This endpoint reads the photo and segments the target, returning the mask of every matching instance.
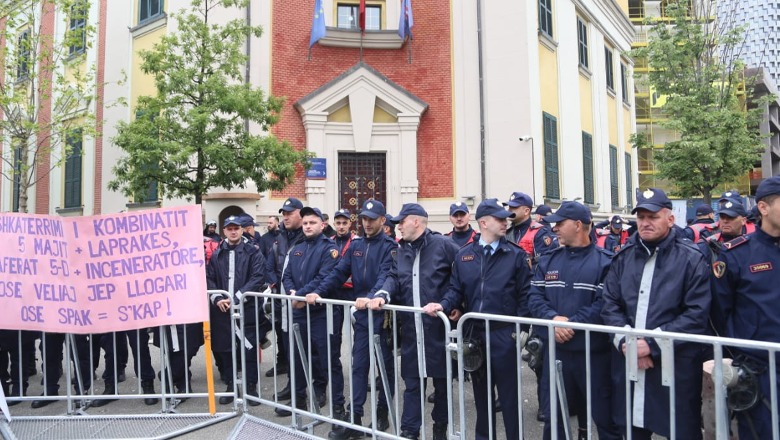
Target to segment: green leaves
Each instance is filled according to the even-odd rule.
[[[716,14],[710,2],[694,2],[689,10],[690,2],[673,0],[668,3],[666,11],[671,22],[660,20],[652,24],[648,45],[633,52],[633,56],[647,59],[650,70],[645,80],[653,91],[667,98],[662,110],[665,119],[658,124],[678,135],[676,140],[666,143],[662,149],[655,152],[655,165],[659,177],[674,182],[677,194],[683,197],[702,196],[709,202],[713,188],[736,181],[758,162],[763,148],[758,126],[762,116],[761,106],[749,109],[746,103],[752,101],[752,78],[744,77],[744,66],[737,56],[744,37],[744,28],[731,28],[728,23],[716,23],[713,19]],[[651,140],[635,137],[631,140],[638,148],[653,148]]]
[[[214,9],[218,7],[244,7],[247,2],[243,0],[222,1],[194,0],[192,9],[171,15],[178,21],[178,32],[164,36],[151,50],[141,52],[142,70],[154,78],[158,94],[139,98],[136,109],[138,116],[134,121],[117,125],[118,133],[112,142],[127,153],[114,167],[115,178],[108,187],[135,198],[154,180],[162,196],[181,197],[200,203],[202,196],[213,188],[243,188],[251,181],[259,191],[282,189],[293,181],[297,165],[303,165],[309,155],[267,133],[278,120],[283,100],[266,95],[262,90],[244,82],[244,73],[247,60],[244,50],[246,37],[261,35],[261,28],[250,26],[240,20],[231,20],[224,24],[213,24]],[[245,128],[250,125],[259,127],[263,134],[252,134]]]

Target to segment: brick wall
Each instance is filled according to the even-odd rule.
[[[414,40],[395,50],[363,50],[363,61],[430,105],[422,118],[418,133],[418,160],[419,198],[453,197],[452,98],[450,8],[448,2],[417,1],[413,4],[414,22]],[[359,49],[326,47],[316,44],[312,47],[311,60],[306,60],[315,0],[298,1],[293,9],[288,1],[274,0],[272,23],[272,76],[270,94],[287,98],[280,121],[274,128],[274,134],[297,148],[305,148],[305,131],[299,113],[291,106],[297,101],[359,62]],[[273,197],[304,196],[304,176],[300,171],[294,182],[282,193],[275,193]],[[388,28],[395,28],[397,24],[388,19]],[[412,62],[408,63],[410,46]]]

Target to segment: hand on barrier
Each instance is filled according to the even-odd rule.
[[[463,314],[463,311],[459,309],[453,309],[450,313],[449,315],[449,319],[453,321],[458,321]]]
[[[638,357],[638,364],[637,364],[639,369],[649,369],[654,367],[654,364],[650,355],[642,357]]]
[[[435,317],[438,311],[443,311],[443,307],[438,303],[429,303],[423,307],[423,312],[431,316]],[[457,310],[453,310],[454,313]],[[452,312],[451,315],[452,317]],[[457,319],[452,319],[455,320]]]
[[[561,344],[565,343],[569,341],[573,338],[574,334],[574,329],[557,327],[554,330],[556,342]],[[562,316],[555,316],[553,319],[554,321],[567,322],[570,320],[566,317]]]
[[[231,300],[229,299],[224,299],[217,301],[216,306],[219,310],[223,312],[227,312],[230,310],[231,304]]]
[[[384,298],[379,297],[371,299],[368,303],[367,307],[375,311],[380,310],[385,303],[385,302]]]
[[[310,293],[305,296],[306,300],[306,303],[310,305],[314,305],[316,304],[316,300],[321,298],[319,294],[315,292],[311,293]]]

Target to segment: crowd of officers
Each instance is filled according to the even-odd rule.
[[[416,203],[404,204],[397,216],[389,216],[381,201],[367,200],[357,215],[362,234],[353,233],[352,213],[344,208],[335,212],[332,227],[326,214],[291,197],[278,209],[283,221],[270,216],[266,235],[257,234],[253,217],[245,214],[225,218],[221,238],[213,221],[205,227],[208,288],[227,291],[210,295],[213,351],[222,378],[232,393],[234,369],[231,351],[238,340],[231,330],[231,306],[244,302],[243,353],[248,394],[258,396],[258,350],[272,345],[267,337],[276,337],[277,358],[265,376],[288,379],[275,395],[301,409],[330,404],[335,417],[361,426],[370,387],[378,386],[374,429],[386,430],[396,374],[391,330],[400,336],[403,411],[399,418],[401,437],[418,439],[423,420],[420,397],[430,381],[434,440],[446,439],[447,423],[446,337],[439,311],[456,323],[464,313],[472,312],[695,334],[708,334],[780,343],[780,318],[770,311],[780,298],[774,268],[780,268],[780,177],[771,177],[758,186],[753,213],[747,212],[738,193],[724,193],[719,202],[718,223],[710,206],[699,206],[696,220],[686,228],[676,227],[670,199],[660,188],[637,192],[636,222],[628,222],[618,216],[595,225],[588,207],[577,202],[563,202],[555,212],[543,204],[535,209],[530,196],[517,191],[506,201],[484,199],[475,210],[476,230],[468,206],[458,201],[449,207],[453,230],[445,235],[429,230],[426,208]],[[544,438],[550,438],[554,429],[562,436],[564,419],[558,411],[558,427],[551,423],[550,384],[550,361],[538,359],[554,342],[570,414],[578,416],[578,438],[586,438],[589,407],[600,439],[622,439],[629,430],[636,440],[671,435],[669,387],[662,384],[660,345],[652,338],[640,338],[628,348],[626,335],[592,332],[587,344],[585,332],[557,327],[531,330],[535,349],[524,356],[538,376],[539,420],[545,421]],[[523,438],[519,430],[518,362],[515,326],[492,321],[488,339],[485,321],[470,320],[463,334],[491,358],[470,371],[477,417],[472,438],[486,440],[500,410],[508,439]],[[676,438],[701,439],[702,364],[713,352],[692,342],[674,344],[674,415]],[[732,347],[726,355],[756,383],[756,401],[735,411],[741,439],[769,439],[772,432],[768,354]],[[154,370],[148,360],[148,332],[124,332],[100,336],[109,364],[103,377],[108,395],[113,395],[122,366],[113,366],[115,339],[129,339],[140,368],[143,392],[153,394]],[[174,388],[185,393],[190,361],[200,345],[199,327],[172,328],[163,336],[179,350],[169,352]],[[14,357],[30,359],[16,352],[18,332],[1,335],[3,386],[12,396],[25,393],[28,367],[13,362]],[[48,395],[57,395],[64,335],[46,335],[45,381]],[[351,397],[345,398],[344,370],[340,360],[344,319],[352,322]],[[385,303],[422,308],[424,314],[398,314],[398,329],[391,329],[383,309]],[[381,358],[388,379],[371,384],[377,371],[370,364],[373,335],[381,336]],[[636,354],[639,372],[631,384],[627,414],[625,356]],[[296,299],[263,303],[243,294],[267,289]],[[336,424],[328,437],[334,439],[363,438],[363,432]],[[331,327],[321,298],[353,301],[352,309],[334,307]],[[77,361],[88,390],[94,369],[85,358]],[[302,335],[304,353],[288,341],[295,325]],[[96,343],[78,339],[79,353],[94,352]],[[32,402],[35,408],[51,402],[44,399]],[[590,351],[590,369],[586,369],[586,345]],[[305,372],[303,358],[310,359],[312,366]],[[276,409],[278,416],[290,416],[290,411]],[[230,403],[233,397],[221,397],[220,404]]]

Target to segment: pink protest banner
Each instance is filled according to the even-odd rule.
[[[86,217],[64,217],[9,213],[0,213],[0,242],[5,244],[0,261],[0,329],[15,329],[70,333],[98,333],[206,321],[208,317],[201,211],[200,205]]]

